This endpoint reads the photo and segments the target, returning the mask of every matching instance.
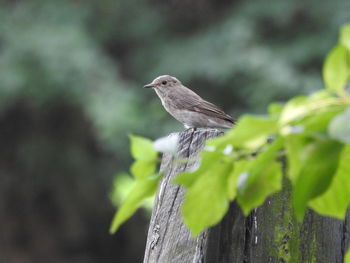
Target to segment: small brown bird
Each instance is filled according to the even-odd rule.
[[[161,100],[163,106],[174,118],[183,123],[186,128],[231,128],[234,123],[234,119],[218,107],[213,104],[208,102],[191,90],[184,86],[182,84],[177,78],[167,75],[162,75],[153,80],[152,83],[145,85],[144,88],[153,88]]]

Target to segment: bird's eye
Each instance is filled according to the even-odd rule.
[[[167,83],[167,81],[162,81],[162,85],[166,85]]]

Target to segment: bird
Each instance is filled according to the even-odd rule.
[[[166,111],[185,126],[185,128],[195,130],[198,128],[216,128],[229,129],[233,127],[235,121],[231,116],[227,114],[219,107],[205,100],[193,91],[185,86],[175,77],[168,75],[161,75],[153,80],[150,84],[144,85],[144,88],[153,88],[160,99],[162,104]]]

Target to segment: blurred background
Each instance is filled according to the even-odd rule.
[[[183,0],[42,0],[0,0],[0,259],[0,263],[103,262],[142,262],[148,224],[149,211],[141,210],[113,236],[108,231],[114,212],[131,182],[127,174],[131,162],[127,134],[132,133],[156,139],[171,132],[184,130],[181,125],[166,113],[155,93],[141,87],[159,75],[172,74],[205,98],[221,107],[236,118],[245,113],[264,113],[268,104],[273,101],[284,101],[296,94],[307,94],[322,88],[321,67],[326,54],[337,41],[338,29],[343,23],[350,21],[350,1],[278,0]]]

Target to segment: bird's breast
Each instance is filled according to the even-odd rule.
[[[172,100],[168,97],[166,93],[162,92],[161,90],[155,89],[155,90],[157,94],[160,99],[163,106],[166,110],[169,113],[180,122],[184,122],[183,115],[183,110],[177,108],[174,104]]]

